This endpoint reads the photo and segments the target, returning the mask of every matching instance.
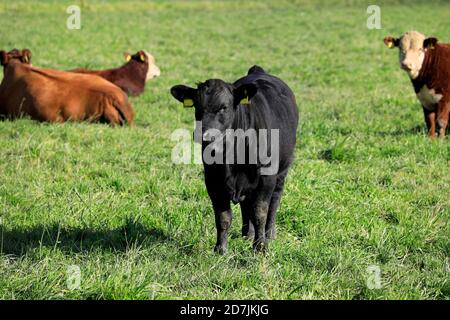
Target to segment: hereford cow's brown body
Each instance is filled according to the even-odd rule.
[[[413,84],[415,92],[422,105],[426,121],[430,136],[434,136],[436,131],[436,122],[439,127],[439,133],[442,138],[447,128],[449,119],[450,101],[450,45],[446,44],[436,44],[433,48],[426,51],[422,67],[417,78],[411,80]]]
[[[146,81],[160,75],[160,69],[156,66],[155,61],[153,56],[142,50],[133,55],[125,53],[125,58],[127,59],[127,63],[118,68],[103,70],[92,70],[81,68],[70,70],[72,72],[80,73],[95,74],[111,82],[120,88],[129,95],[136,96],[141,94],[144,92]]]
[[[4,77],[0,87],[0,117],[15,118],[26,115],[37,121],[62,122],[70,120],[75,121],[106,122],[112,125],[129,123],[133,123],[134,113],[126,95],[116,86],[102,78],[94,75],[86,75],[60,71],[37,68],[17,61],[12,61],[4,68]]]
[[[136,96],[142,94],[145,88],[145,77],[146,71],[140,68],[136,70],[130,68],[120,67],[120,68],[104,70],[92,70],[80,68],[78,69],[70,70],[71,72],[97,75],[105,79],[114,84],[123,90],[127,94],[132,96]]]

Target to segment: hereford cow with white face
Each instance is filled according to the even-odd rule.
[[[421,33],[414,31],[404,33],[400,38],[396,38],[389,36],[384,39],[384,43],[390,48],[398,47],[400,67],[407,72],[411,80],[418,98],[422,105],[428,130],[429,136],[434,138],[436,131],[436,124],[437,122],[440,137],[444,138],[449,119],[450,95],[450,45],[446,44],[440,44],[436,38],[432,37],[427,38]]]

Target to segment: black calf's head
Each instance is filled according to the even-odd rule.
[[[217,130],[224,134],[226,129],[230,128],[233,122],[236,109],[239,104],[243,105],[250,104],[252,97],[256,94],[257,90],[256,85],[250,83],[236,87],[232,84],[230,84],[218,79],[212,79],[198,85],[196,89],[181,85],[174,86],[171,90],[173,97],[184,104],[184,107],[195,107],[195,119],[202,122],[202,130],[203,140],[208,140],[208,130],[213,129]]]

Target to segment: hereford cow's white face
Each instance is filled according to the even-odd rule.
[[[137,64],[149,66],[148,67],[145,81],[147,81],[154,78],[155,77],[159,77],[161,73],[160,70],[157,65],[156,65],[154,56],[144,50],[141,50],[136,53],[132,55],[127,52],[124,53],[124,57],[127,63]]]
[[[399,60],[401,68],[407,72],[411,79],[415,79],[418,77],[424,61],[426,51],[431,48],[431,50],[438,40],[433,38],[426,39],[424,35],[415,31],[405,32],[405,34],[400,38],[386,37],[384,40],[385,44],[390,48],[397,47],[399,48]]]
[[[406,33],[401,37],[399,45],[399,60],[401,68],[405,70],[409,75],[413,79],[417,78],[422,67],[425,56],[425,50],[423,44],[425,39],[424,35],[417,32],[409,32],[411,33]]]
[[[144,51],[147,56],[149,66],[146,78],[146,80],[149,80],[155,77],[159,77],[161,73],[159,68],[156,64],[155,62],[155,58],[149,53],[145,51]]]

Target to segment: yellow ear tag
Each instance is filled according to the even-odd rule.
[[[132,59],[131,55],[127,55],[126,58],[127,63],[128,62]]]
[[[393,42],[389,42],[388,44],[388,48],[393,48],[394,47],[394,43]]]
[[[189,108],[194,106],[194,103],[192,99],[184,99],[183,104],[185,108]]]
[[[240,101],[241,106],[242,105],[249,105],[250,103],[248,96],[244,98]]]
[[[145,62],[145,57],[141,52],[140,57],[141,61],[144,62]]]
[[[244,94],[245,94],[245,98],[243,98],[240,102],[241,105],[249,105],[250,103],[249,98],[247,94],[247,92],[245,89]]]

